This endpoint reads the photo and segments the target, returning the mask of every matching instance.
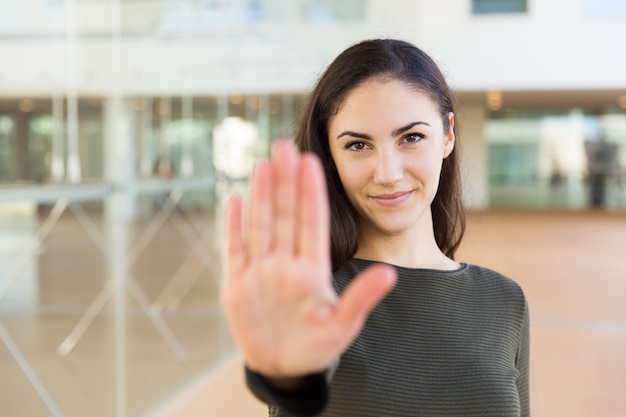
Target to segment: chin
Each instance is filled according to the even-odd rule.
[[[372,222],[371,226],[379,232],[379,233],[387,235],[398,235],[403,234],[413,229],[417,226],[417,221],[415,220],[413,221],[401,221],[391,222],[387,221],[377,222]]]

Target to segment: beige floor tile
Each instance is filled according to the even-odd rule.
[[[189,356],[180,361],[130,291],[125,293],[125,344],[123,362],[116,353],[116,299],[109,299],[69,356],[60,356],[56,350],[109,279],[110,263],[71,215],[64,216],[8,293],[0,301],[0,321],[65,417],[116,417],[120,375],[115,367],[125,364],[125,417],[266,416],[266,407],[253,398],[243,385],[241,365],[222,319],[217,298],[219,270],[219,245],[212,213],[180,213],[196,233],[190,243],[172,221],[164,222],[142,253],[129,266],[130,275],[152,306],[151,314],[161,313],[163,322]],[[523,288],[530,304],[532,333],[531,382],[533,417],[573,416],[618,417],[626,416],[626,302],[626,214],[599,212],[551,212],[489,211],[469,213],[467,234],[457,259],[494,268],[516,280]],[[4,345],[0,342],[0,416],[33,417],[52,415]],[[11,240],[23,242],[33,226],[25,223],[0,236],[4,249]],[[128,226],[129,249],[149,227],[149,219]],[[5,251],[0,255],[0,278],[16,255]],[[90,213],[105,237],[105,227],[97,215]]]

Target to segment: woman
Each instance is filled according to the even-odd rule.
[[[456,125],[451,92],[435,63],[423,52],[407,42],[386,39],[360,42],[341,53],[323,74],[311,95],[295,138],[300,151],[290,142],[276,143],[272,160],[259,162],[253,177],[250,208],[243,228],[241,199],[234,195],[227,206],[225,277],[221,296],[229,325],[245,359],[248,385],[258,397],[269,404],[271,416],[298,415],[357,416],[529,416],[528,373],[528,312],[523,292],[513,281],[491,270],[453,260],[465,228],[459,177]]]

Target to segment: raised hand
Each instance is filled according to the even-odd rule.
[[[250,369],[270,377],[294,377],[324,370],[347,348],[357,335],[371,309],[395,284],[395,272],[391,267],[380,265],[372,267],[358,276],[339,299],[332,286],[329,231],[329,213],[324,175],[318,158],[311,154],[300,155],[295,145],[287,140],[275,144],[272,160],[258,162],[253,178],[250,200],[244,222],[242,199],[235,195],[230,198],[226,211],[226,246],[221,299],[229,327]]]

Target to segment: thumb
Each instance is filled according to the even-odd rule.
[[[368,268],[357,276],[344,292],[339,303],[338,309],[336,313],[337,321],[349,344],[358,335],[368,315],[375,306],[394,286],[397,279],[395,269],[389,265],[379,264]]]

